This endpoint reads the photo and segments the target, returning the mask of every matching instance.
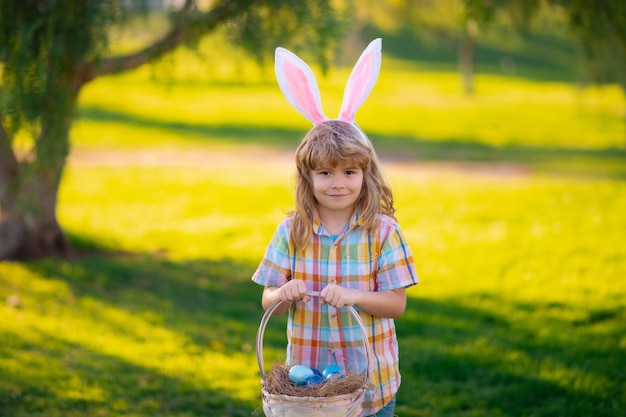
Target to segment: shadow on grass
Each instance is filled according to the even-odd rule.
[[[7,417],[30,416],[93,416],[97,415],[192,416],[224,415],[229,416],[250,416],[251,405],[235,400],[228,393],[203,388],[185,378],[159,373],[154,370],[123,360],[119,357],[96,352],[80,344],[71,343],[42,333],[41,338],[46,340],[45,344],[30,342],[14,334],[9,347],[30,359],[21,361],[21,365],[30,368],[23,372],[13,372],[0,368],[0,377],[4,385],[11,387],[7,392],[0,392],[0,416]]]
[[[419,416],[620,416],[626,404],[621,390],[626,380],[621,366],[626,358],[619,344],[626,320],[626,309],[587,313],[588,320],[572,319],[572,310],[579,307],[565,304],[516,304],[492,294],[479,295],[469,299],[446,299],[438,300],[410,297],[405,315],[396,321],[400,347],[403,384],[398,397],[397,414],[404,417]],[[188,342],[175,353],[172,360],[194,360],[208,350],[225,354],[255,357],[254,341],[262,313],[260,302],[261,288],[248,280],[256,266],[231,259],[171,261],[155,255],[94,252],[72,263],[45,260],[26,264],[29,269],[51,281],[61,281],[69,286],[74,305],[71,315],[110,322],[104,324],[143,344],[155,343],[150,337],[104,315],[79,309],[77,300],[93,300],[130,318],[139,317],[153,324],[157,330],[183,335]],[[256,403],[243,402],[227,392],[213,388],[192,375],[179,375],[162,372],[50,334],[33,335],[31,330],[23,334],[11,334],[0,347],[0,355],[14,355],[24,373],[0,368],[1,382],[12,390],[0,393],[0,416],[64,415],[215,416],[240,416],[259,415],[260,397]],[[270,320],[264,341],[273,356],[284,350],[284,320]],[[58,387],[57,374],[80,381],[80,387]],[[42,300],[42,306],[32,307],[52,311],[61,309],[62,300]],[[102,400],[88,398],[80,393],[96,390]],[[614,328],[613,332],[597,333],[608,325]],[[95,249],[98,242],[83,242]]]
[[[406,136],[389,136],[372,133],[370,137],[382,159],[409,162],[431,162],[474,163],[486,165],[503,163],[523,165],[529,170],[559,175],[570,175],[592,178],[596,177],[620,180],[626,179],[626,149],[613,148],[599,149],[540,147],[516,145],[496,146],[479,143],[468,139],[456,138],[435,141]],[[294,150],[297,145],[297,139],[302,137],[304,132],[295,129],[273,128],[262,126],[226,125],[222,126],[179,123],[139,117],[113,111],[95,108],[81,108],[78,118],[100,121],[123,123],[140,127],[161,129],[171,131],[185,137],[197,137],[199,141],[206,143],[212,142],[241,144],[254,143],[272,148]]]
[[[570,176],[586,179],[602,178],[622,181],[626,180],[626,149],[612,148],[598,149],[554,148],[513,145],[494,146],[466,140],[455,139],[440,141],[432,141],[409,137],[372,135],[372,140],[377,149],[385,149],[380,154],[383,161],[393,161],[427,163],[429,162],[476,165],[486,167],[507,164],[518,167],[517,171],[532,173],[540,173],[557,176]]]
[[[619,347],[621,334],[625,331],[626,310],[618,307],[602,315],[603,324],[615,328],[598,339],[599,323],[589,319],[582,324],[568,318],[577,307],[564,304],[514,303],[490,294],[476,296],[473,300],[434,300],[419,298],[410,298],[407,311],[397,324],[404,384],[399,394],[399,416],[453,415],[458,416],[589,416],[593,415],[620,416],[626,406],[623,390],[626,378],[619,364],[626,360],[626,354]],[[597,312],[589,311],[589,318],[596,318]]]
[[[200,142],[222,142],[243,144],[248,143],[256,143],[273,148],[282,148],[295,149],[298,139],[304,136],[305,131],[294,129],[276,128],[239,125],[205,125],[166,121],[136,116],[101,108],[82,106],[77,113],[77,120],[83,119],[101,122],[108,122],[121,123],[137,127],[159,129],[179,134],[182,141],[186,138]]]
[[[261,415],[260,384],[258,402],[252,403],[237,399],[236,384],[233,393],[214,388],[205,375],[189,375],[189,371],[165,373],[156,367],[144,366],[124,359],[124,349],[149,348],[146,344],[155,343],[161,333],[177,335],[186,341],[172,355],[172,360],[190,363],[206,361],[205,352],[215,352],[218,356],[253,355],[256,334],[263,312],[260,304],[261,288],[249,280],[254,267],[231,260],[174,262],[143,254],[107,253],[94,242],[83,241],[79,244],[89,247],[89,254],[71,263],[53,260],[36,261],[25,265],[33,272],[52,281],[67,283],[70,289],[71,316],[67,325],[71,327],[73,318],[89,320],[130,342],[132,346],[119,345],[122,354],[113,356],[90,344],[74,343],[63,337],[46,333],[36,337],[4,333],[0,356],[19,354],[19,365],[30,370],[22,373],[0,368],[2,386],[12,388],[7,392],[0,392],[0,417],[43,415],[49,416],[102,415],[189,416],[240,416]],[[278,345],[284,350],[284,325],[277,322],[269,324],[266,332],[268,349]],[[64,309],[62,300],[41,300],[41,305],[24,307],[55,311]],[[94,346],[111,343],[121,344],[119,340],[103,340],[96,329],[93,334]],[[153,329],[137,328],[115,315],[136,319]],[[98,304],[93,310],[81,306],[84,302]],[[71,381],[80,381],[78,386],[70,387]],[[159,355],[160,346],[154,346],[155,355]],[[223,375],[228,381],[236,375]],[[198,366],[198,374],[207,370]],[[166,338],[165,343],[179,343]],[[215,375],[208,375],[210,380],[215,380]]]

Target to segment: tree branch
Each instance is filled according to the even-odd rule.
[[[135,69],[176,49],[183,41],[191,40],[209,32],[225,20],[233,17],[238,13],[246,9],[245,3],[253,3],[249,1],[226,1],[219,3],[209,11],[204,13],[195,15],[191,13],[194,0],[187,0],[180,10],[178,20],[168,33],[158,40],[139,51],[132,54],[104,59],[100,61],[86,63],[81,70],[80,85],[88,82],[100,76],[124,72]]]

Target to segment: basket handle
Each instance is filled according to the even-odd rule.
[[[278,299],[266,310],[261,320],[256,339],[256,349],[258,365],[262,379],[265,379],[265,374],[263,352],[263,338],[266,326],[274,310],[284,302],[280,299]],[[365,326],[360,316],[352,306],[345,306],[357,322],[363,335],[365,344],[366,356],[366,381],[369,381],[371,361],[371,348]],[[320,297],[320,291],[311,291],[306,294],[312,297]]]

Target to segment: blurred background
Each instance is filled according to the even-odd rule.
[[[383,62],[378,82],[355,118],[374,143],[393,188],[398,219],[414,252],[421,284],[409,290],[407,311],[397,322],[403,380],[395,412],[399,416],[622,416],[626,410],[626,188],[626,4],[622,1],[507,0],[165,1],[108,0],[99,2],[29,0],[0,3],[0,417],[47,416],[262,416],[260,378],[254,339],[262,316],[261,291],[250,279],[277,225],[293,205],[293,154],[311,124],[291,107],[274,81],[273,55],[276,46],[288,47],[311,65],[320,87],[323,110],[330,118],[338,114],[348,74],[365,46],[376,37],[383,38]],[[267,327],[263,357],[268,364],[284,359],[285,317],[274,317]]]

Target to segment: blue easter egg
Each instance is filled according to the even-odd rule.
[[[307,366],[301,365],[295,365],[290,368],[288,376],[290,381],[298,385],[303,385],[307,382],[305,381],[314,375],[313,370]]]
[[[325,378],[325,382],[335,381],[342,380],[344,377],[344,375],[340,373],[331,373]]]
[[[314,374],[314,375],[310,377],[305,381],[305,385],[308,386],[313,386],[321,384],[326,381],[325,380],[321,375]]]
[[[329,379],[332,375],[342,374],[342,370],[338,365],[334,364],[330,365],[323,370],[322,375],[325,379]]]
[[[315,375],[322,377],[323,377],[322,371],[321,373],[318,369],[314,368],[311,368]]]

